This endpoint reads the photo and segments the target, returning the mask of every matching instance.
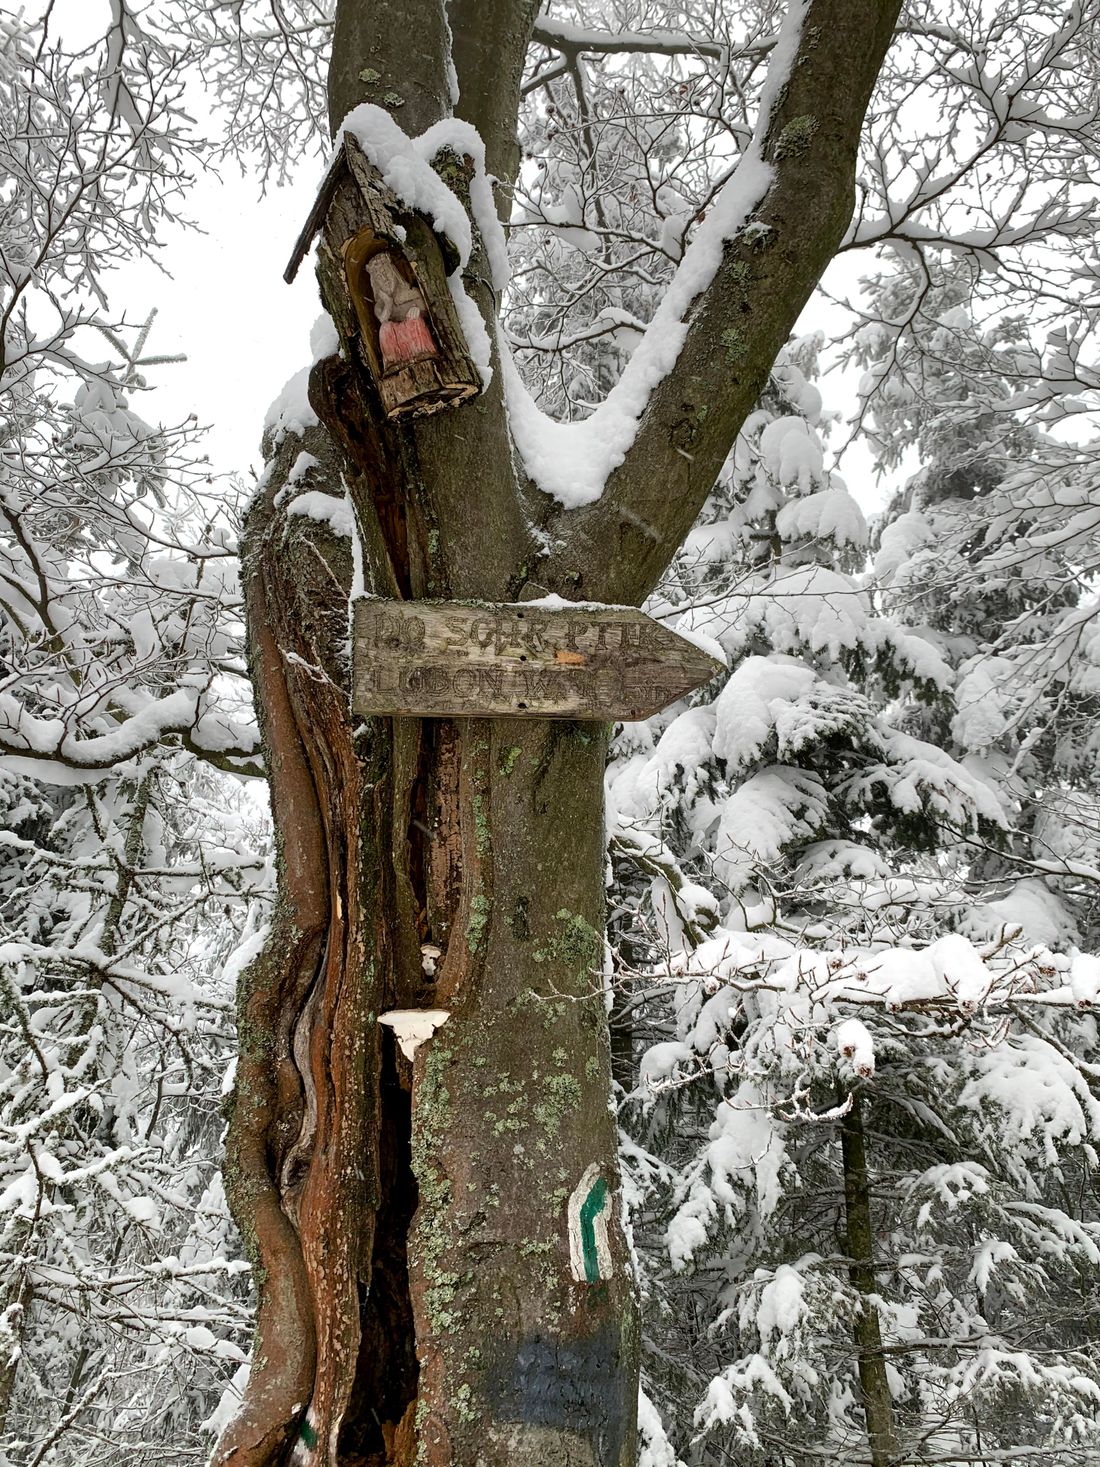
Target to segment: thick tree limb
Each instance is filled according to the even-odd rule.
[[[852,212],[857,148],[865,111],[900,9],[899,0],[876,0],[856,8],[845,0],[808,0],[797,55],[766,124],[762,151],[775,176],[747,231],[726,246],[722,265],[691,311],[686,340],[673,371],[654,389],[636,438],[622,466],[611,475],[602,498],[586,509],[555,512],[549,527],[559,546],[537,572],[539,582],[564,594],[635,603],[653,588],[702,506],[733,443],[799,313],[844,234]]]
[[[519,105],[520,82],[539,0],[452,0],[448,11],[453,37],[453,59],[460,89],[455,114],[476,127],[485,145],[487,171],[507,186],[514,178],[519,160],[516,122]]]
[[[609,54],[628,54],[695,55],[722,60],[729,50],[724,43],[713,39],[695,38],[686,32],[662,29],[644,32],[621,31],[609,32],[594,30],[542,15],[534,28],[532,39],[564,54],[573,55],[589,52]],[[774,44],[774,37],[756,44],[752,49],[764,50]]]
[[[727,63],[732,57],[763,56],[775,46],[775,36],[758,37],[734,47],[723,41],[693,36],[686,32],[669,30],[604,32],[577,26],[542,15],[534,27],[531,40],[557,52],[562,59],[546,66],[523,85],[521,93],[525,96],[565,74],[582,54],[641,54],[697,56]]]
[[[448,114],[450,105],[444,60],[449,54],[450,40],[444,0],[419,0],[411,7],[407,0],[361,0],[337,4],[329,74],[329,124],[333,135],[350,110],[363,101],[389,108],[405,131],[414,136]]]

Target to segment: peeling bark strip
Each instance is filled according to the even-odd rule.
[[[248,525],[245,552],[250,655],[273,794],[280,884],[270,940],[240,986],[240,1062],[225,1172],[234,1211],[256,1265],[259,1323],[246,1399],[213,1457],[218,1467],[633,1467],[640,1351],[629,1255],[614,1197],[619,1182],[603,992],[605,728],[573,717],[639,716],[714,674],[698,650],[670,658],[638,612],[551,611],[520,599],[535,586],[572,601],[638,604],[658,580],[697,515],[778,351],[849,221],[860,123],[899,9],[898,0],[793,0],[802,22],[796,57],[775,90],[762,151],[774,179],[749,235],[730,242],[713,281],[694,302],[678,363],[651,393],[634,442],[595,505],[561,512],[519,475],[498,371],[476,401],[425,416],[423,410],[479,383],[449,297],[445,239],[382,192],[368,160],[349,143],[309,228],[322,224],[317,274],[342,350],[314,366],[309,392],[321,426],[284,435]],[[401,127],[416,136],[451,114],[451,63],[457,69],[459,116],[480,128],[489,167],[507,184],[523,60],[537,11],[530,0],[337,0],[330,102],[335,127],[357,103],[392,95]],[[351,497],[368,593],[387,599],[365,666],[409,670],[416,661],[447,675],[448,718],[404,695],[372,707],[412,705],[409,717],[350,720],[344,647],[352,569],[347,543],[279,502],[301,452],[313,458],[304,486]],[[379,317],[397,318],[421,292],[433,348],[401,356]],[[487,260],[476,242],[462,282],[495,337],[496,309]],[[870,1433],[883,1462],[891,1443],[875,1376],[865,1376]],[[375,301],[368,267],[378,241],[395,256],[388,303]],[[404,1055],[385,1016],[425,1027],[444,1011],[448,1021]],[[438,611],[447,640],[436,646],[422,600],[432,597],[482,602]],[[851,1254],[860,1258],[859,1157],[851,1153]],[[420,371],[438,373],[438,399],[420,398]],[[861,1345],[868,1366],[881,1368],[881,1350],[869,1333]],[[565,687],[589,689],[568,710],[555,701]],[[643,692],[627,675],[655,668]]]
[[[353,710],[359,714],[414,715],[424,717],[481,717],[497,715],[613,721],[646,718],[721,672],[724,666],[692,643],[633,608],[542,607],[536,604],[398,602],[362,599],[355,602],[353,630]]]

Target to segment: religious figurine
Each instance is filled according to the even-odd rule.
[[[374,298],[374,312],[379,323],[379,346],[384,370],[388,371],[416,361],[439,356],[425,314],[425,302],[419,289],[406,280],[388,251],[376,255],[366,263]]]
[[[476,398],[483,386],[480,371],[471,356],[448,278],[461,264],[455,246],[433,227],[433,222],[396,197],[350,131],[346,133],[300,234],[284,275],[292,281],[319,232],[324,242],[317,256],[323,294],[339,331],[344,359],[352,371],[374,384],[383,413],[392,421],[425,416]]]

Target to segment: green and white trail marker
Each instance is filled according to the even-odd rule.
[[[586,1170],[568,1201],[568,1226],[572,1275],[577,1282],[595,1283],[611,1278],[613,1269],[608,1233],[611,1199],[609,1188],[597,1165],[593,1163]]]

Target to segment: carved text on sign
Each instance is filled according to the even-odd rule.
[[[483,605],[448,602],[395,602],[366,598],[355,603],[353,705],[356,712],[424,716],[529,716],[611,720],[644,718],[714,676],[721,665],[685,639],[632,608],[545,606],[534,603]]]

